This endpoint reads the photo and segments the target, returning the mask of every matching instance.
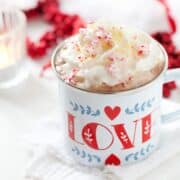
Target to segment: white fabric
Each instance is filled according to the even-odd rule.
[[[65,150],[65,143],[62,137],[63,136],[61,132],[62,128],[61,127],[61,123],[63,123],[59,121],[59,122],[48,120],[47,121],[40,124],[36,131],[35,131],[31,134],[28,136],[26,136],[26,140],[28,144],[32,143],[32,149],[33,157],[32,161],[27,169],[26,179],[31,180],[36,180],[34,179],[43,180],[53,180],[66,179],[70,180],[71,179],[78,178],[78,180],[83,179],[88,179],[90,180],[91,178],[100,180],[99,178],[103,176],[103,175],[100,170],[83,168],[77,165],[68,155],[66,151]]]

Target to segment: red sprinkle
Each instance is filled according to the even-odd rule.
[[[101,36],[97,36],[97,37],[100,41],[102,38]]]
[[[143,55],[143,50],[138,50],[138,54],[139,56]]]
[[[123,57],[118,60],[123,61],[126,59]]]
[[[106,64],[106,69],[108,73],[112,76],[113,76],[113,69],[112,64],[108,64],[107,66]]]
[[[140,45],[138,48],[137,54],[140,56],[145,55],[147,54],[149,49],[147,49],[149,48],[144,45]]]
[[[114,58],[113,57],[109,57],[109,59],[112,63],[114,60]]]

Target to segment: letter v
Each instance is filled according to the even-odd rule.
[[[135,136],[136,134],[137,125],[138,121],[139,121],[141,120],[136,120],[134,121],[133,121],[135,125],[134,131],[133,140],[131,141],[126,130],[124,126],[124,124],[121,124],[113,125],[113,129],[114,128],[117,135],[119,139],[122,144],[124,149],[129,149],[134,147]]]

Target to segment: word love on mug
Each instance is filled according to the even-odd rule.
[[[149,114],[145,116],[140,119],[132,121],[130,125],[128,122],[128,128],[126,124],[127,123],[121,123],[109,125],[100,117],[97,117],[97,121],[93,121],[85,124],[86,120],[87,119],[79,119],[77,118],[72,114],[68,112],[68,129],[69,137],[78,144],[85,145],[95,150],[107,150],[112,147],[115,139],[119,139],[119,149],[123,149],[124,150],[134,148],[136,145],[136,137],[138,140],[138,144],[139,142],[139,137],[135,134],[137,134],[137,126],[139,125],[141,130],[141,143],[145,143],[147,141],[151,138],[151,114]],[[115,118],[119,115],[121,110],[119,106],[112,108],[108,106],[104,108],[104,112],[111,122]],[[81,126],[77,123],[81,123],[83,121],[82,127],[80,131],[80,136],[76,136],[76,126]],[[105,143],[104,140],[104,136],[105,138]]]

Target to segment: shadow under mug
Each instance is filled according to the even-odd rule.
[[[106,165],[120,165],[131,164],[142,160],[148,157],[158,146],[160,138],[160,132],[161,124],[169,122],[178,118],[180,118],[180,110],[166,115],[161,115],[160,108],[162,97],[162,87],[163,83],[180,78],[180,69],[167,70],[168,58],[164,49],[160,44],[159,46],[163,52],[166,63],[163,70],[158,77],[151,82],[141,87],[134,89],[116,93],[108,94],[95,93],[83,90],[70,86],[62,81],[55,68],[55,60],[57,55],[61,49],[62,45],[60,45],[54,52],[52,60],[52,65],[59,79],[59,88],[61,107],[63,116],[61,118],[65,124],[65,133],[68,151],[70,155],[74,157],[75,160],[81,164],[93,167],[102,167]]]

